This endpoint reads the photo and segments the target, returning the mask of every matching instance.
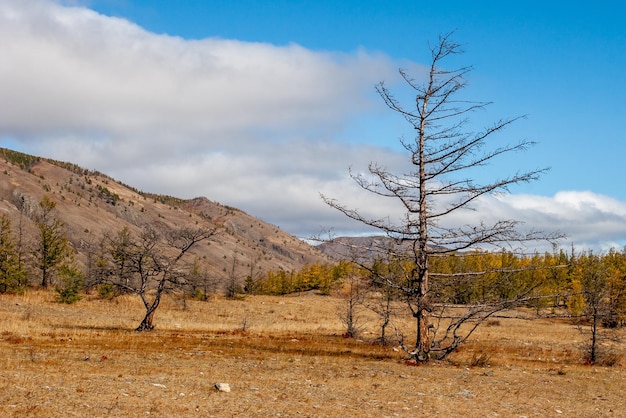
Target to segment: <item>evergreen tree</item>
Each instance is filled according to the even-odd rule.
[[[16,247],[16,242],[11,231],[11,223],[7,215],[3,214],[0,218],[0,293],[12,292],[19,293],[25,289],[26,283],[26,274],[20,263],[18,251]]]
[[[57,204],[47,196],[45,196],[39,204],[40,208],[40,213],[36,216],[35,221],[39,231],[39,237],[36,252],[38,267],[41,272],[41,286],[46,289],[51,283],[51,276],[57,266],[71,255],[71,248],[65,234],[65,224],[55,216],[54,212]]]

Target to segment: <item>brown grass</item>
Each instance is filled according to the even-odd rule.
[[[476,336],[448,361],[416,367],[406,362],[402,352],[368,343],[376,337],[375,318],[363,316],[368,321],[363,340],[341,338],[342,326],[337,314],[338,299],[308,294],[296,297],[248,297],[243,300],[214,299],[208,302],[166,300],[154,319],[158,330],[144,334],[132,331],[143,315],[139,300],[128,296],[109,302],[88,297],[73,306],[56,304],[52,293],[31,292],[23,296],[0,296],[0,416],[176,416],[226,417],[231,416],[382,416],[619,417],[626,411],[626,370],[623,364],[609,368],[582,365],[581,334],[568,322],[553,320],[498,319],[476,332]],[[220,381],[231,384],[231,393],[218,392],[213,386]],[[624,358],[624,346],[617,346],[611,351]]]

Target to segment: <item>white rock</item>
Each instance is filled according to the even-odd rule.
[[[461,390],[458,394],[459,396],[468,397],[473,397],[474,395],[469,390],[465,389],[463,390]]]
[[[230,385],[227,383],[217,383],[216,382],[215,387],[218,391],[225,392],[230,392],[231,390]]]

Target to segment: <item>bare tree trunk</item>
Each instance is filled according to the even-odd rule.
[[[413,157],[418,165],[418,176],[419,186],[418,190],[419,210],[418,216],[419,222],[418,249],[419,253],[415,254],[415,243],[413,247],[418,271],[418,304],[416,354],[419,361],[427,361],[430,349],[430,339],[428,334],[429,320],[427,302],[429,287],[429,255],[427,246],[429,237],[428,224],[429,213],[427,203],[427,198],[426,151],[426,127],[428,108],[433,86],[435,66],[432,65],[427,92],[422,100],[419,121],[417,141],[418,145]]]
[[[140,324],[136,329],[135,331],[147,331],[152,330],[154,329],[153,320],[153,319],[155,311],[154,309],[148,311]]]
[[[357,336],[360,330],[360,321],[359,308],[362,306],[368,290],[359,277],[354,276],[350,276],[347,281],[345,288],[339,290],[339,295],[344,301],[340,318],[346,327],[346,332],[343,336],[352,338]]]
[[[391,320],[391,305],[392,301],[391,294],[388,290],[384,302],[385,304],[380,314],[382,318],[380,338],[380,345],[387,345],[386,329],[389,324]]]
[[[589,350],[589,364],[595,364],[597,360],[598,323],[598,311],[596,306],[593,307],[592,323],[591,340]]]
[[[154,315],[160,303],[161,293],[157,293],[154,300],[151,305],[146,304],[146,313],[142,321],[135,331],[148,331],[154,329],[153,321]]]
[[[41,287],[44,289],[47,289],[48,285],[48,275],[47,268],[44,266],[43,265],[41,269],[42,275]]]
[[[20,214],[19,218],[18,235],[18,266],[20,270],[22,269],[23,247],[23,217],[25,209],[25,201],[24,196],[20,197],[19,206]]]
[[[416,321],[417,330],[416,347],[414,354],[417,360],[423,361],[427,360],[430,350],[431,343],[430,338],[428,332],[430,324],[429,320],[429,316],[427,310],[421,307],[417,314]]]
[[[237,281],[237,277],[236,273],[238,262],[236,253],[233,257],[233,260],[230,273],[229,274],[228,283],[226,289],[226,296],[232,299],[236,298],[239,288]]]
[[[430,309],[428,301],[428,272],[427,265],[428,261],[426,257],[421,257],[420,262],[426,268],[420,267],[417,289],[418,295],[417,308],[414,314],[416,321],[416,342],[413,356],[420,361],[427,361],[429,357],[429,353],[431,348],[431,341],[429,333],[430,323],[429,313]]]

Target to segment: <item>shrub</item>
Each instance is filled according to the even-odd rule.
[[[79,301],[82,297],[79,292],[83,289],[84,278],[83,274],[74,267],[68,266],[62,266],[59,270],[59,275],[62,285],[54,287],[57,294],[57,301],[60,303],[72,304]]]
[[[471,367],[485,367],[489,365],[491,357],[488,353],[484,352],[480,352],[482,353],[474,353],[470,362]]]
[[[620,365],[621,361],[621,355],[614,352],[608,352],[600,355],[596,360],[595,365],[606,367],[615,367]]]
[[[198,288],[194,288],[192,292],[191,293],[191,298],[200,301],[207,301],[208,299],[207,294],[202,290]]]
[[[112,284],[107,283],[103,284],[102,284],[97,287],[98,297],[103,300],[113,300],[118,294],[116,287]]]

